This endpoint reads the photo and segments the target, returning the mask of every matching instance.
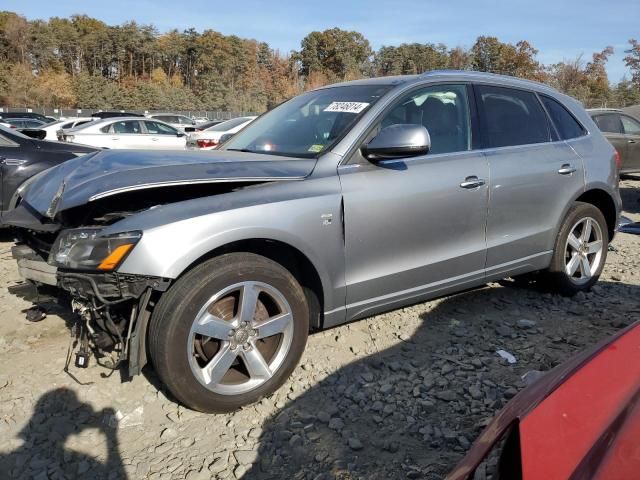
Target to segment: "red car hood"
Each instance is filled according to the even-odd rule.
[[[599,479],[603,480],[640,478],[640,342],[640,323],[636,323],[557,367],[512,399],[484,430],[467,454],[446,479],[453,480],[471,479],[476,469],[511,426],[518,428],[522,480]]]

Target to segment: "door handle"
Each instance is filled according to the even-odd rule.
[[[480,179],[476,176],[470,176],[465,178],[465,182],[464,180],[461,184],[460,182],[460,187],[466,189],[473,189],[484,185],[486,180]]]
[[[569,164],[563,164],[559,170],[558,169],[558,174],[565,175],[569,175],[575,172],[576,172],[576,168]]]
[[[158,141],[159,139],[157,138],[153,138],[150,140],[154,141]]]
[[[628,139],[627,143],[631,144],[635,144],[636,142],[636,141],[632,139]]]

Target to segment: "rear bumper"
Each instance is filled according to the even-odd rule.
[[[32,249],[26,245],[17,245],[12,248],[12,256],[17,262],[19,273],[23,279],[52,286],[57,286],[57,267],[50,265],[43,259]]]

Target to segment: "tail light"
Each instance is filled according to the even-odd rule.
[[[620,171],[622,167],[622,159],[618,151],[616,149],[614,155],[614,159],[616,166],[617,170]]]
[[[209,139],[198,139],[196,142],[199,148],[203,148],[214,147],[218,145],[218,141],[217,140]]]

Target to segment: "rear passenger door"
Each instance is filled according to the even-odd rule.
[[[584,183],[584,173],[582,160],[560,136],[555,127],[549,121],[540,99],[532,91],[489,85],[475,85],[480,118],[480,129],[483,134],[483,144],[490,169],[489,209],[487,223],[487,277],[499,278],[505,273],[514,274],[548,267],[556,235],[556,229],[568,203],[582,191]],[[572,116],[556,101],[547,96],[546,101],[551,101],[575,122]],[[578,123],[579,136],[585,131]]]
[[[111,124],[108,129],[107,137],[109,145],[106,145],[110,148],[119,149],[135,149],[148,148],[148,144],[150,143],[143,133],[141,122],[137,120],[125,120],[121,121],[117,121]]]
[[[624,170],[630,172],[640,172],[640,122],[632,117],[622,114],[621,115],[621,121],[623,126],[627,147],[627,154],[626,163],[622,165]]]

